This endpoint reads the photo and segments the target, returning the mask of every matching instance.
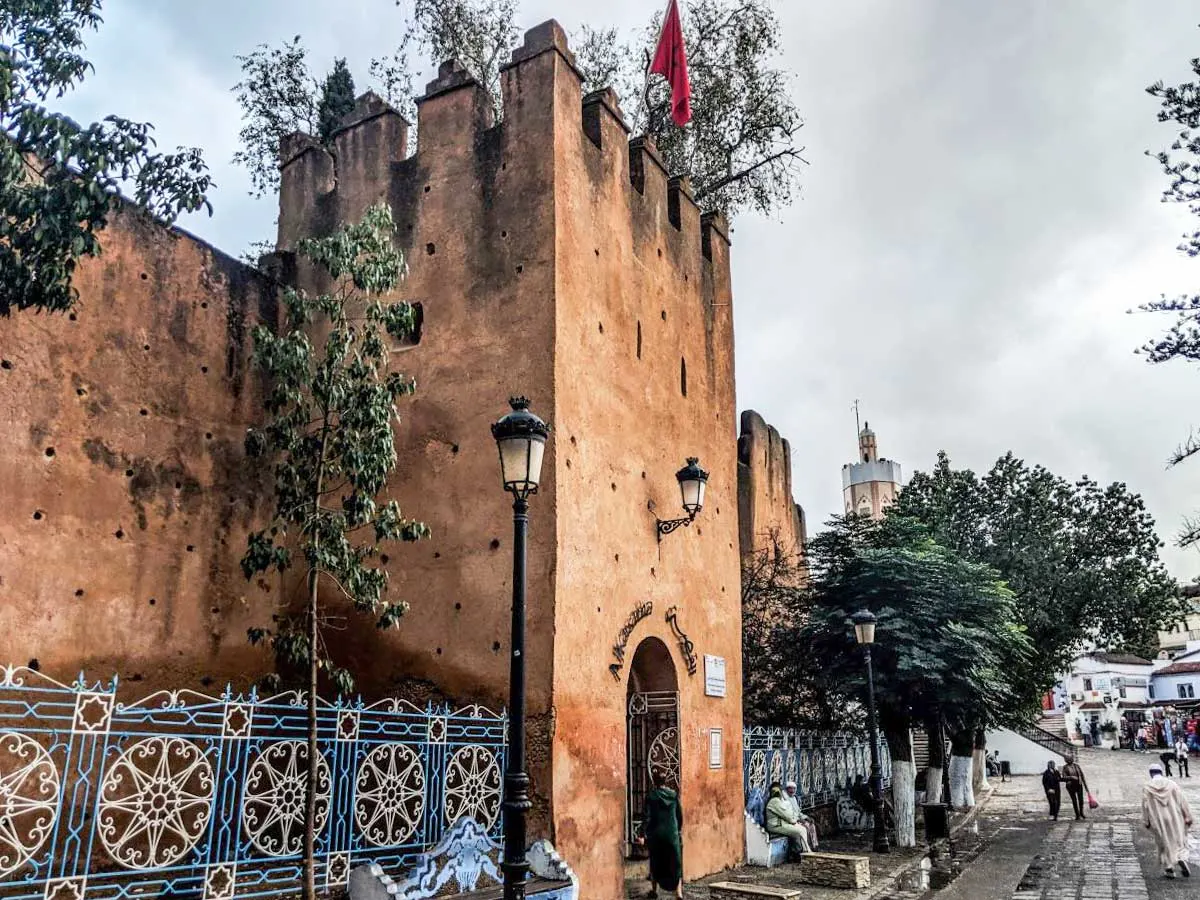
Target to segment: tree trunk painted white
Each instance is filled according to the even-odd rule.
[[[942,793],[943,771],[942,767],[936,767],[930,766],[926,768],[926,794],[925,803],[934,804],[942,802]]]
[[[899,847],[916,847],[915,818],[915,781],[916,769],[912,760],[898,760],[892,759],[892,778],[893,810],[896,827],[895,844]]]
[[[972,759],[972,787],[974,792],[981,792],[990,790],[990,785],[987,779],[986,760],[986,749],[974,749]]]
[[[952,806],[957,809],[972,808],[975,804],[972,782],[973,757],[952,755],[950,760],[949,775],[951,796],[950,801]]]

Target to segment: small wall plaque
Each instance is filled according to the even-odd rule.
[[[705,692],[706,696],[722,698],[726,696],[726,660],[722,657],[705,654]]]
[[[709,732],[709,769],[719,769],[723,768],[723,734],[721,728],[712,728]]]

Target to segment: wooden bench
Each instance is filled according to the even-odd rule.
[[[465,817],[457,821],[434,849],[418,857],[413,869],[397,882],[375,863],[357,867],[351,872],[349,891],[351,900],[429,900],[436,897],[454,896],[461,900],[502,900],[502,876],[496,861],[499,857],[500,845],[490,838],[485,827],[473,819]],[[548,841],[539,840],[530,847],[527,856],[530,867],[530,876],[525,883],[525,896],[546,900],[579,900],[578,879],[570,868],[558,855]],[[480,881],[485,878],[491,883],[480,887]]]
[[[813,852],[802,855],[800,872],[800,881],[805,884],[854,889],[870,886],[870,874],[869,857],[835,853]]]
[[[760,885],[745,883],[719,882],[708,885],[711,898],[718,898],[776,898],[776,900],[799,900],[802,896],[802,890],[798,888],[767,885]]]

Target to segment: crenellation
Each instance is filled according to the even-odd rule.
[[[728,248],[731,244],[728,222],[724,215],[718,212],[709,211],[701,215],[702,250],[704,258],[709,261],[713,261],[713,247],[712,236],[715,232],[721,242],[721,257],[727,261],[728,257]]]
[[[410,123],[394,108],[375,93],[368,91],[358,98],[352,111],[345,116],[333,136],[337,189],[337,219],[342,222],[358,220],[369,206],[387,197],[390,184],[391,164],[402,161],[408,156],[408,134]]]
[[[689,234],[699,233],[701,214],[695,200],[689,176],[678,175],[670,178],[668,182],[668,219],[675,228]]]
[[[418,154],[428,159],[435,154],[458,151],[465,142],[468,147],[477,134],[491,128],[495,123],[495,113],[490,99],[482,86],[456,59],[441,63],[437,78],[427,84],[426,93],[417,100],[419,141]]]
[[[559,55],[582,82],[584,74],[579,70],[574,53],[570,49],[566,32],[556,20],[550,19],[526,31],[522,45],[512,51],[509,63],[502,67],[502,71],[530,60],[544,53],[552,51]]]
[[[322,210],[325,206],[322,201],[337,188],[336,166],[332,155],[312,136],[297,132],[285,136],[280,142],[280,210],[278,228],[277,246],[282,249],[292,247],[297,240],[322,231]]]
[[[629,128],[620,109],[617,93],[609,86],[584,96],[582,103],[582,122],[584,132],[596,147],[603,149],[607,146],[604,137],[604,130],[616,130],[623,135],[620,143],[623,148],[628,138]]]

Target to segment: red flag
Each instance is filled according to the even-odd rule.
[[[670,0],[659,41],[648,72],[664,76],[671,85],[672,120],[679,126],[685,125],[691,118],[691,94],[683,32],[677,0]]]

